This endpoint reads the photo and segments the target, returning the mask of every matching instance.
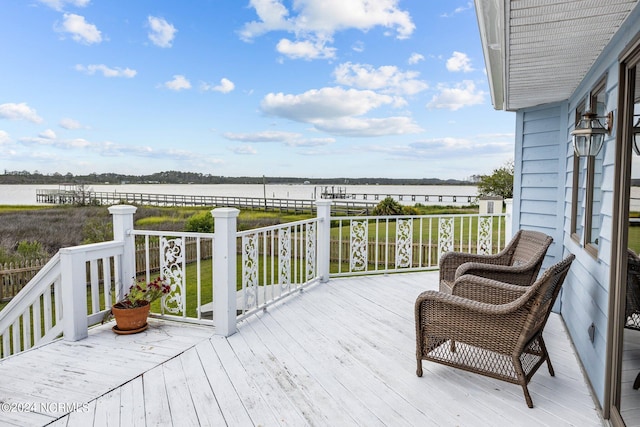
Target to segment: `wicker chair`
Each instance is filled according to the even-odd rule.
[[[636,253],[628,248],[627,269],[626,304],[625,305],[625,328],[640,330],[640,259]]]
[[[527,230],[519,230],[513,238],[500,253],[492,255],[482,255],[457,252],[447,252],[442,255],[439,262],[440,280],[439,291],[450,293],[456,279],[465,274],[470,274],[492,279],[503,282],[525,286],[531,285],[536,279],[542,264],[546,252],[553,240],[550,236],[540,232]]]
[[[549,268],[535,283],[527,287],[503,283],[485,278],[467,275],[460,278],[456,283],[451,294],[435,291],[426,291],[419,295],[415,304],[417,375],[422,376],[422,360],[428,360],[513,383],[522,385],[527,406],[534,407],[527,386],[537,369],[546,361],[550,374],[555,375],[543,340],[542,333],[552,307],[575,255],[569,255],[566,259]]]
[[[625,313],[625,323],[624,327],[633,330],[640,331],[640,257],[632,250],[628,248],[627,255],[627,283],[626,290]],[[636,377],[633,384],[633,389],[638,390],[640,387],[640,372]]]

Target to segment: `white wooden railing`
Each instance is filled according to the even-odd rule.
[[[3,358],[29,348],[43,341],[49,341],[57,336],[62,331],[61,312],[61,288],[60,257],[57,253],[37,274],[30,283],[37,283],[38,286],[27,286],[16,295],[0,314],[0,356]]]
[[[464,215],[438,215],[339,217],[332,217],[331,238],[331,276],[337,276],[408,271],[437,270],[440,256],[443,252],[454,251],[483,254],[491,254],[499,252],[505,245],[505,214],[495,214],[487,215],[468,214]]]
[[[86,337],[88,327],[102,321],[120,291],[120,258],[123,252],[122,242],[114,241],[66,248],[62,248],[37,274],[0,313],[0,354],[2,358],[15,354],[51,340],[62,334],[70,340],[76,340]]]
[[[136,248],[142,248],[143,256],[137,258],[136,272],[144,271],[144,277],[137,276],[137,280],[144,280],[148,281],[159,277],[169,284],[171,290],[167,296],[157,303],[152,304],[152,315],[167,319],[208,324],[212,324],[210,309],[201,310],[203,306],[210,307],[213,299],[213,280],[212,257],[214,242],[214,233],[179,232],[140,230],[132,230],[127,236],[135,240]],[[190,261],[187,256],[187,247],[195,249],[194,260]],[[152,259],[152,253],[156,259]]]
[[[238,292],[236,303],[237,307],[238,321],[295,292],[319,280],[317,265],[317,228],[318,218],[256,229],[238,233],[241,257],[241,288]]]
[[[235,333],[237,322],[313,283],[324,282],[335,276],[436,269],[440,253],[451,250],[485,253],[497,253],[511,236],[509,215],[478,215],[405,216],[383,217],[331,217],[331,200],[317,200],[317,218],[241,232],[237,231],[238,209],[220,208],[212,210],[216,234],[134,230],[133,219],[136,207],[119,204],[108,209],[113,216],[114,241],[63,248],[0,313],[0,357],[5,357],[44,343],[62,335],[64,339],[75,341],[87,337],[89,326],[98,323],[137,278],[135,273],[143,267],[146,281],[159,276],[170,283],[172,291],[166,299],[152,306],[152,315],[173,320],[214,325],[217,334],[228,336]],[[186,244],[196,244],[196,260],[188,263],[184,256]],[[151,262],[150,242],[158,240],[161,250],[154,251],[160,262]],[[144,261],[136,260],[136,246],[146,247]]]

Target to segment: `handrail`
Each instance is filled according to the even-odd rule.
[[[60,256],[57,252],[34,277],[29,282],[8,304],[0,313],[0,332],[5,330],[14,323],[17,317],[23,314],[26,309],[32,304],[35,297],[39,297],[45,291],[46,287],[60,278]]]
[[[112,291],[120,282],[119,273],[120,257],[123,253],[123,242],[119,241],[105,242],[61,248],[49,261],[10,302],[0,313],[0,359],[48,342],[63,334],[65,326],[65,312],[75,314],[77,307],[63,307],[64,292],[78,293],[82,302],[89,296],[89,304],[84,314],[80,314],[84,319],[83,324],[89,325],[100,320],[105,312],[109,310]],[[64,259],[71,259],[79,267],[75,273],[84,277],[73,277],[74,272],[65,270]]]

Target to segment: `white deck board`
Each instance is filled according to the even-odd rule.
[[[241,323],[236,334],[228,338],[213,336],[213,328],[153,320],[147,332],[129,336],[114,335],[109,324],[93,329],[88,339],[75,343],[58,341],[0,362],[0,375],[8,380],[0,383],[0,402],[72,402],[86,404],[81,411],[70,412],[42,411],[0,414],[0,425],[40,426],[55,422],[54,426],[141,426],[162,425],[295,426],[310,425],[355,426],[416,426],[433,425],[486,426],[503,425],[598,426],[602,424],[559,316],[552,314],[544,336],[557,376],[550,377],[544,365],[528,385],[535,407],[527,408],[520,386],[423,361],[424,377],[416,377],[414,302],[420,291],[437,288],[437,272],[335,279],[312,287]]]

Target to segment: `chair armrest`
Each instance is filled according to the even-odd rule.
[[[494,265],[507,265],[510,258],[510,253],[502,253],[491,255],[482,255],[459,252],[447,252],[442,254],[439,261],[440,279],[449,282],[453,282],[456,277],[456,271],[461,264],[470,263],[484,263]]]
[[[466,274],[484,277],[507,283],[524,286],[529,286],[535,281],[539,267],[541,260],[534,260],[528,263],[516,266],[506,265],[493,265],[475,262],[468,262],[459,266],[456,271],[454,281]]]
[[[486,278],[466,274],[457,279],[452,288],[452,295],[459,296],[468,299],[493,305],[506,304],[514,301],[522,296],[529,288],[502,282]]]

